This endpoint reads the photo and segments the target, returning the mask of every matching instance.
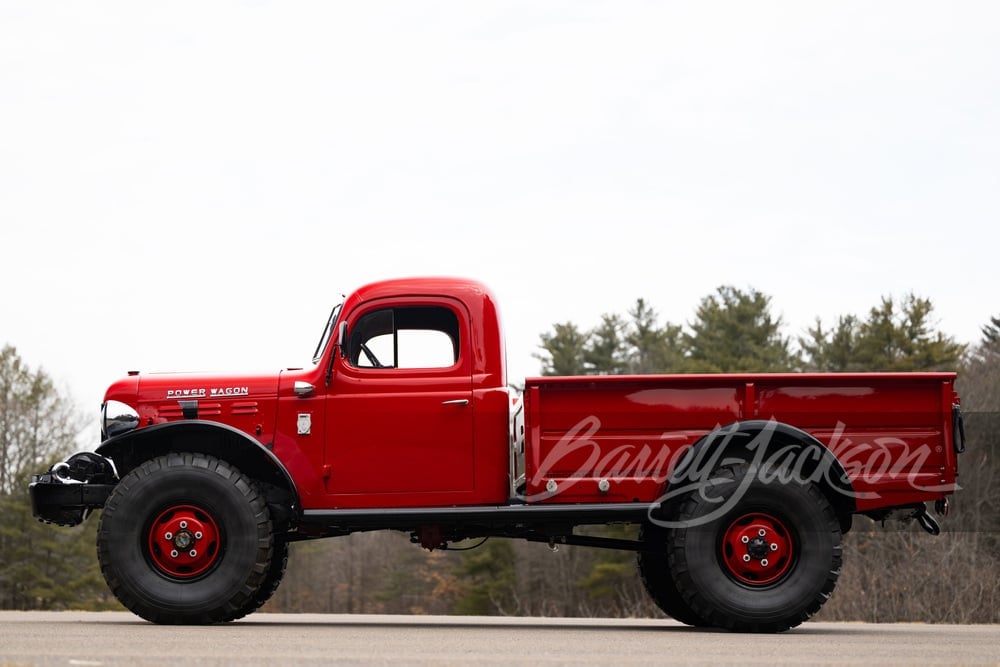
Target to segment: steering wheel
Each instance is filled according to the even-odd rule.
[[[384,366],[366,344],[362,343],[359,347],[369,362],[376,368],[383,368]]]

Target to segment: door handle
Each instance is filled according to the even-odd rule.
[[[442,401],[442,405],[469,405],[469,399],[455,399],[453,400]]]

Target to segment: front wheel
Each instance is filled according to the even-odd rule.
[[[742,463],[718,469],[700,489],[692,492],[681,502],[676,527],[668,533],[668,559],[676,588],[693,613],[711,625],[746,632],[780,632],[796,626],[818,611],[833,591],[840,572],[842,556],[842,537],[838,518],[822,492],[815,485],[780,481]]]
[[[254,612],[260,608],[271,598],[278,588],[285,573],[287,566],[289,551],[289,543],[284,539],[275,538],[271,562],[266,575],[254,595],[246,601],[245,605],[233,616],[233,620],[240,618]]]
[[[193,453],[172,453],[143,463],[123,478],[104,506],[98,530],[98,559],[107,584],[123,605],[144,619],[161,624],[206,624],[233,620],[259,606],[254,603],[271,572],[274,536],[267,502],[253,481],[225,462],[208,455]]]

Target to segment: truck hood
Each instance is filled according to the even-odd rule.
[[[102,435],[112,434],[107,423],[124,420],[134,428],[141,428],[178,420],[207,419],[227,424],[248,432],[260,432],[273,426],[280,374],[237,374],[191,373],[130,374],[110,386],[105,394],[102,418]]]
[[[257,399],[275,397],[278,389],[279,374],[219,374],[169,373],[139,376],[138,395],[140,401],[149,400],[216,400],[245,397]]]
[[[258,399],[274,398],[277,394],[280,374],[155,373],[154,374],[132,375],[111,385],[105,395],[105,401],[116,400],[127,404],[170,403],[180,401],[214,401],[243,398]]]

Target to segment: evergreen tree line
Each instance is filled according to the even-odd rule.
[[[794,342],[783,331],[782,319],[771,314],[771,298],[754,289],[743,290],[724,285],[698,303],[692,322],[685,326],[669,322],[660,325],[657,314],[642,297],[624,314],[603,314],[598,325],[587,331],[572,322],[554,324],[551,331],[542,334],[539,355],[545,375],[682,373],[686,372],[873,371],[909,371],[957,369],[966,347],[934,328],[932,302],[910,294],[898,300],[886,296],[862,318],[852,314],[840,316],[831,327],[819,320]]]
[[[540,337],[540,357],[546,374],[599,374],[668,372],[958,370],[969,439],[968,451],[960,458],[960,492],[954,496],[953,515],[943,521],[944,535],[934,538],[912,525],[878,525],[860,517],[845,538],[845,570],[832,600],[820,614],[825,620],[1000,622],[1000,494],[997,438],[1000,428],[1000,318],[994,316],[983,328],[982,340],[969,349],[935,329],[931,301],[910,295],[898,300],[886,297],[863,316],[843,315],[828,327],[819,321],[794,342],[772,311],[769,296],[724,286],[698,304],[691,324],[661,324],[654,310],[641,298],[625,315],[605,314],[591,331],[570,323],[557,324]],[[425,552],[409,544],[407,535],[379,532],[293,544],[285,580],[264,611],[615,616],[659,616],[640,584],[632,553],[562,546],[556,552],[543,545],[494,538],[464,552]],[[94,549],[96,516],[74,529],[48,527],[33,521],[25,489],[31,475],[74,451],[82,419],[43,371],[28,368],[9,345],[0,355],[0,607],[18,609],[96,609],[116,607],[100,576]],[[592,529],[608,536],[634,538],[633,527]]]

